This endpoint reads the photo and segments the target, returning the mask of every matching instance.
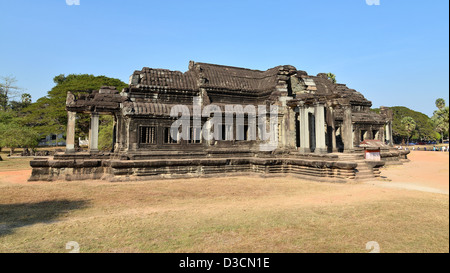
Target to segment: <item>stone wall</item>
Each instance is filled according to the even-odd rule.
[[[338,182],[346,182],[355,178],[356,163],[338,161],[333,158],[265,158],[248,157],[232,158],[214,158],[200,157],[188,159],[177,158],[173,159],[124,160],[104,159],[90,159],[78,157],[79,158],[65,159],[60,158],[54,159],[35,159],[30,163],[33,168],[32,175],[29,181],[83,180],[100,179],[114,182],[121,181],[127,181],[172,178],[220,176],[225,176],[256,174],[263,176],[281,176],[290,175],[319,181]]]

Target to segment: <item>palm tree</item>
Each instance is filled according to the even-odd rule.
[[[409,145],[409,141],[411,136],[412,136],[412,132],[414,131],[416,127],[416,123],[412,117],[407,116],[402,119],[401,122],[407,132],[407,145]]]
[[[438,98],[435,103],[438,110],[434,111],[434,114],[432,118],[435,128],[436,131],[440,133],[441,137],[441,142],[443,142],[443,138],[445,133],[448,132],[449,128],[449,109],[448,105],[446,108],[445,104],[445,100],[441,98]]]

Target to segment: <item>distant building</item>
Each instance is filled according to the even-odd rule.
[[[44,138],[41,139],[38,144],[39,147],[43,147],[60,146],[65,146],[66,144],[66,142],[64,138],[64,134],[60,133],[62,134],[52,134],[48,135]]]

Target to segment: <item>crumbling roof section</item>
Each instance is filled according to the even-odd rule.
[[[336,94],[343,98],[348,98],[352,104],[356,104],[368,106],[372,105],[371,101],[367,100],[361,93],[353,89],[348,88],[345,84],[334,83],[329,79],[325,73],[321,73],[316,76],[312,76],[308,75],[303,71],[297,71],[297,75],[303,82],[306,87],[307,91],[321,95]]]
[[[135,71],[130,78],[130,88],[139,88],[143,90],[175,90],[198,91],[200,87],[210,91],[234,91],[246,93],[259,94],[276,91],[279,88],[285,87],[290,75],[296,73],[295,67],[287,65],[283,66],[278,66],[264,71],[228,66],[204,63],[196,63],[191,61],[187,72],[183,73],[178,71],[173,71],[165,69],[154,69],[145,67],[140,71]]]
[[[290,72],[295,73],[296,69],[292,66],[278,66],[264,71],[235,67],[203,63],[195,63],[194,68],[199,74],[202,83],[202,87],[209,89],[221,90],[230,90],[243,91],[255,93],[259,93],[269,91],[275,91],[277,87],[280,83],[284,84],[289,78],[288,76]]]
[[[103,86],[98,90],[94,90],[88,94],[83,94],[76,96],[70,92],[68,92],[66,103],[67,110],[75,112],[112,112],[120,110],[120,104],[127,99],[122,97],[116,87],[112,86]]]
[[[130,85],[137,87],[148,87],[163,88],[179,90],[190,90],[190,91],[198,89],[197,81],[197,77],[193,71],[188,71],[185,73],[178,71],[173,71],[165,69],[156,69],[145,67],[140,71],[135,71],[131,77],[130,81]]]

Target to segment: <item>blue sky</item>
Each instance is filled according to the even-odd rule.
[[[323,72],[331,72],[336,74],[338,82],[346,84],[362,93],[373,102],[373,107],[402,105],[431,116],[435,108],[434,101],[441,96],[449,103],[449,0],[422,1],[414,0],[380,0],[380,6],[368,6],[365,0],[319,0],[273,1],[234,0],[222,1],[172,0],[168,1],[130,0],[80,0],[80,6],[68,6],[65,0],[0,0],[0,76],[15,76],[19,85],[32,95],[34,101],[43,96],[54,86],[53,77],[60,74],[84,73],[118,78],[126,82],[133,71],[143,67],[164,68],[186,72],[189,60],[264,70],[279,65],[289,64],[312,75]]]

